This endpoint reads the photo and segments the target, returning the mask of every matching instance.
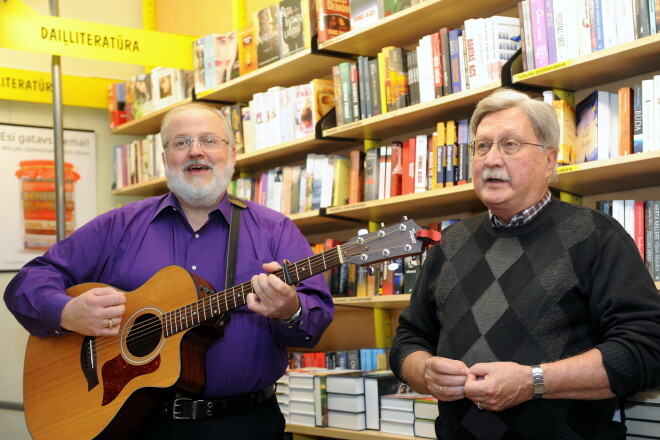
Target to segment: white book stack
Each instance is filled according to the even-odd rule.
[[[381,397],[380,404],[380,431],[395,434],[413,436],[415,435],[414,426],[415,417],[414,412],[414,401],[428,396],[412,392],[410,393],[405,393],[385,395]]]
[[[289,407],[290,403],[289,390],[289,375],[285,373],[281,378],[276,381],[276,398],[281,411],[287,423],[289,422]]]
[[[331,375],[326,378],[326,388],[328,395],[328,427],[352,430],[362,430],[366,429],[366,425],[364,387],[364,378],[361,371],[357,370],[338,375]]]
[[[638,394],[628,399],[625,408],[626,425],[629,436],[640,436],[644,438],[651,438],[660,439],[660,389],[652,389]]]
[[[414,432],[416,437],[431,438],[436,438],[435,429],[435,420],[439,415],[438,400],[431,396],[426,397],[415,400],[413,405],[414,421]]]

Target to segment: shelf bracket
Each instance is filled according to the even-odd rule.
[[[339,215],[333,214],[329,214],[326,207],[321,207],[323,208],[319,208],[319,216],[344,221],[356,223],[365,224],[365,221],[362,219],[358,219]]]
[[[357,55],[347,53],[318,48],[318,35],[313,35],[311,41],[311,53],[316,55],[325,56],[336,58],[340,58],[350,60],[356,60]]]
[[[315,126],[315,139],[319,140],[323,140],[345,142],[350,142],[354,143],[363,141],[363,139],[357,138],[346,138],[330,136],[323,136],[323,130],[336,127],[336,112],[334,107],[320,119]]]
[[[526,92],[541,95],[544,90],[547,90],[547,87],[541,87],[532,85],[517,83],[513,84],[513,70],[515,65],[516,70],[522,70],[522,48],[519,48],[516,52],[503,66],[501,72],[501,81],[502,87],[509,88],[523,92]]]

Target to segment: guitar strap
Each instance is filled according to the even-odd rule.
[[[228,195],[228,199],[232,205],[232,211],[227,248],[225,290],[233,286],[236,272],[236,263],[238,244],[238,238],[240,226],[240,221],[241,211],[247,207],[244,201],[232,195]],[[230,317],[228,311],[217,319],[216,326],[219,330],[229,323]]]

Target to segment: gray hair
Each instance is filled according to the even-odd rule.
[[[502,88],[497,90],[482,100],[478,103],[472,115],[470,122],[470,130],[472,139],[474,139],[479,124],[484,117],[489,114],[497,111],[516,107],[521,109],[527,116],[531,124],[538,141],[542,145],[544,149],[550,149],[559,150],[560,132],[560,127],[555,112],[552,107],[541,99],[532,98],[526,94],[512,89]],[[549,179],[549,182],[556,180],[557,165],[555,165],[553,172]]]
[[[165,138],[171,119],[178,114],[189,109],[199,109],[206,110],[219,117],[225,131],[229,148],[233,148],[235,144],[235,136],[231,124],[220,110],[200,102],[191,102],[174,108],[166,113],[161,123],[160,132],[160,137],[164,148],[168,139]]]

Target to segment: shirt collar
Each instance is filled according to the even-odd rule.
[[[489,210],[491,221],[494,227],[510,227],[523,225],[528,223],[536,217],[541,211],[551,200],[551,192],[548,190],[540,201],[513,216],[510,221],[506,222],[493,213]]]
[[[160,202],[154,215],[154,219],[164,211],[169,208],[178,211],[183,212],[179,202],[175,195],[171,192],[168,192]],[[230,224],[232,208],[226,193],[225,194],[212,212],[216,210],[222,214],[228,224]]]

